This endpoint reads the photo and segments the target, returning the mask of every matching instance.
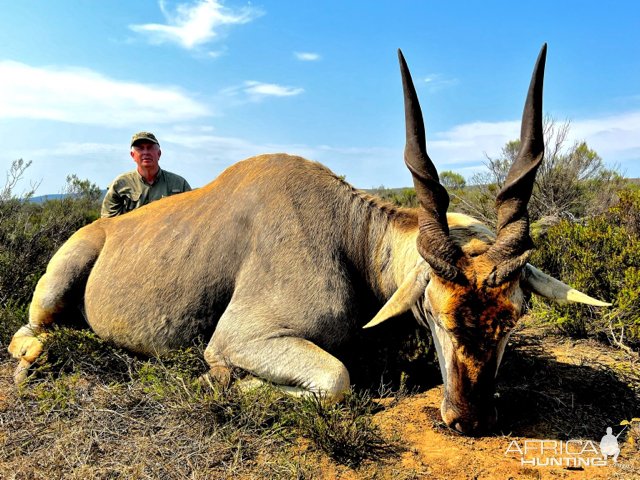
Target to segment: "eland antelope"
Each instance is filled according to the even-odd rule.
[[[558,301],[571,301],[603,306],[607,304],[584,295],[527,263],[533,246],[529,233],[527,206],[543,154],[542,97],[546,44],[540,52],[532,77],[522,118],[521,149],[496,200],[498,220],[496,233],[472,217],[447,212],[449,198],[428,155],[420,106],[404,56],[399,52],[405,103],[406,131],[405,162],[412,175],[420,206],[414,209],[396,208],[356,189],[318,163],[285,154],[261,155],[236,163],[203,188],[158,201],[120,217],[100,219],[76,232],[54,255],[35,290],[29,312],[29,323],[15,334],[8,349],[19,361],[14,380],[21,382],[42,350],[42,339],[55,323],[79,307],[96,335],[135,352],[157,354],[191,344],[198,335],[210,338],[204,354],[214,376],[223,379],[231,367],[239,368],[292,394],[320,393],[338,401],[350,386],[349,372],[335,353],[359,328],[370,327],[411,309],[417,322],[432,331],[444,384],[441,414],[447,425],[468,435],[487,430],[495,423],[494,381],[509,335],[522,313],[527,291]],[[137,282],[131,281],[130,271],[145,272]]]

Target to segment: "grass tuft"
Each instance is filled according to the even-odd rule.
[[[43,353],[34,364],[36,377],[52,377],[75,373],[83,375],[100,376],[104,381],[111,382],[129,381],[131,377],[134,360],[130,355],[123,350],[106,341],[101,339],[91,331],[66,328],[54,328],[46,339]]]
[[[398,446],[383,438],[379,430],[373,423],[373,414],[379,408],[367,392],[349,392],[342,403],[330,404],[320,396],[313,396],[300,399],[296,406],[296,414],[297,426],[301,434],[310,440],[337,462],[356,468],[366,459],[374,459],[391,455],[398,452]]]

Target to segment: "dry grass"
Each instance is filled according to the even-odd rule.
[[[298,400],[281,394],[273,388],[264,387],[246,392],[198,382],[198,375],[206,370],[198,349],[186,350],[164,360],[135,358],[86,332],[60,329],[48,344],[47,352],[27,386],[16,390],[10,383],[12,363],[4,354],[1,362],[3,395],[0,401],[0,477],[20,479],[55,478],[109,479],[290,478],[317,478],[322,458],[356,468],[364,461],[387,457],[397,451],[394,442],[382,437],[371,421],[376,404],[366,393],[351,393],[343,404],[328,406],[317,398]]]
[[[102,341],[89,332],[62,329],[55,334],[28,385],[17,390],[10,381],[14,363],[6,353],[6,345],[0,345],[0,479],[239,479],[387,478],[397,480],[421,477],[417,472],[426,467],[404,463],[412,452],[398,448],[404,439],[380,434],[378,410],[393,412],[399,398],[378,400],[366,391],[355,392],[339,405],[328,406],[316,398],[296,400],[268,387],[242,393],[235,388],[208,387],[196,379],[207,370],[198,347],[161,359],[137,358]],[[616,426],[623,420],[637,417],[640,400],[640,372],[638,361],[593,342],[576,342],[529,329],[515,334],[505,355],[498,382],[500,422],[497,436],[486,437],[487,444],[501,444],[499,435],[546,439],[600,438],[608,426]],[[443,438],[456,437],[443,425],[436,407],[410,413],[417,422],[424,415],[432,419],[431,429]],[[436,365],[422,372],[425,379],[439,373]],[[637,428],[626,437],[639,442]],[[462,445],[469,440],[459,436]]]

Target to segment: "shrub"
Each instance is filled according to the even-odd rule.
[[[133,359],[124,350],[100,338],[94,333],[86,329],[59,328],[55,327],[45,339],[43,354],[36,361],[34,365],[38,372],[38,376],[48,376],[50,379],[68,374],[99,375],[103,380],[113,382],[121,382],[130,380]]]
[[[0,310],[0,353],[4,355],[14,333],[27,322],[28,316],[28,309],[26,305],[15,303],[17,302],[7,302]]]
[[[17,160],[10,171],[7,183],[0,193],[0,307],[5,308],[9,303],[18,304],[28,303],[37,282],[44,272],[50,258],[65,240],[81,227],[98,218],[101,192],[96,185],[72,175],[68,177],[64,198],[37,203],[30,201],[33,191],[20,198],[13,194],[12,190],[17,180],[10,180],[20,176],[30,164]]]
[[[418,206],[418,201],[415,189],[413,188],[399,188],[401,189],[385,188],[383,184],[377,188],[369,190],[370,193],[398,206],[405,207],[409,207],[413,208]]]
[[[538,247],[532,261],[552,275],[591,296],[611,302],[613,306],[609,308],[595,308],[583,305],[554,305],[543,308],[540,302],[534,303],[534,314],[558,327],[563,332],[571,335],[584,336],[590,334],[605,335],[614,343],[622,346],[626,342],[636,347],[640,345],[640,238],[638,234],[638,221],[640,217],[640,191],[628,189],[620,192],[620,201],[606,213],[579,223],[564,220],[548,229],[537,241]]]

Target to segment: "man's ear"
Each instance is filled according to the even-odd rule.
[[[134,152],[132,151],[130,151],[130,155],[133,160],[134,158]]]

